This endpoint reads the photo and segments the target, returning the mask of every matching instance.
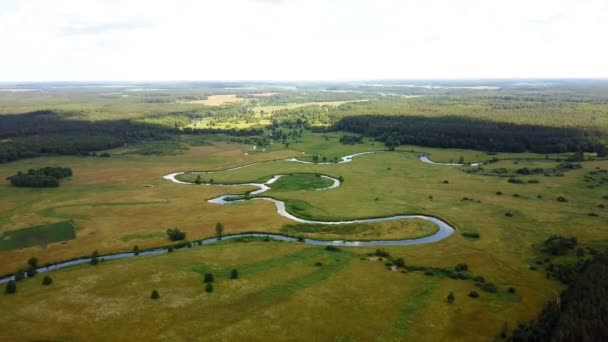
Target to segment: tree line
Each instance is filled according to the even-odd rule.
[[[383,142],[393,148],[401,144],[409,144],[445,148],[462,148],[500,152],[520,152],[529,151],[539,153],[555,153],[584,151],[602,154],[606,152],[605,145],[608,140],[608,135],[598,129],[569,128],[540,126],[536,125],[505,123],[454,116],[434,117],[414,116],[367,115],[343,117],[329,129],[334,130],[340,130],[369,136]]]

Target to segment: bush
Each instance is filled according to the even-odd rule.
[[[150,298],[154,300],[158,300],[160,297],[159,293],[155,288],[151,293]]]
[[[213,285],[212,283],[207,283],[205,287],[205,292],[211,293],[214,290]]]
[[[564,197],[563,196],[559,196],[556,200],[559,202],[567,202],[567,199]]]
[[[557,235],[555,235],[547,239],[544,243],[544,250],[549,253],[553,255],[563,255],[567,253],[567,251],[575,248],[577,244],[577,238],[573,237],[568,238]]]
[[[52,284],[53,282],[52,278],[48,275],[43,278],[42,285],[47,286]]]
[[[211,273],[205,273],[204,278],[204,283],[210,283],[214,282],[214,275]]]
[[[176,228],[172,229],[167,229],[166,233],[170,241],[177,241],[184,240],[186,237],[186,233],[181,231],[179,228]]]
[[[504,194],[500,191],[496,192],[496,195],[500,195]]]
[[[466,238],[480,239],[480,234],[475,232],[462,232],[461,235]]]
[[[97,250],[95,250],[92,254],[90,262],[91,265],[97,265],[99,263],[98,256],[99,254]]]
[[[400,257],[400,258],[395,259],[393,263],[395,266],[400,267],[404,267],[405,265],[404,259]]]
[[[325,247],[326,252],[327,251],[334,252],[339,252],[339,248],[335,246],[331,245],[329,245]]]
[[[230,279],[237,279],[239,278],[239,274],[237,270],[235,269],[233,269],[231,270]]]
[[[485,278],[482,276],[477,276],[472,279],[477,283],[485,283]]]
[[[516,291],[515,287],[509,287],[508,290],[509,293],[514,294],[516,293]]]
[[[136,256],[138,256],[140,252],[139,253],[139,249],[138,245],[135,245],[133,248],[133,254]]]
[[[387,252],[383,250],[379,249],[378,248],[374,254],[379,257],[389,258],[390,256],[391,255]]]
[[[14,280],[11,280],[7,282],[5,289],[5,294],[12,294],[16,293],[17,289],[17,288],[16,284]]]
[[[468,265],[463,263],[462,263],[455,265],[455,271],[458,272],[464,272],[468,271]]]
[[[474,298],[479,298],[479,294],[475,291],[471,291],[469,294],[469,297]]]
[[[497,290],[496,286],[492,283],[483,283],[485,284],[481,285],[481,289],[486,292],[490,292],[493,293],[497,292]]]
[[[451,304],[452,303],[454,302],[455,298],[455,297],[452,291],[451,290],[447,297],[447,302]]]
[[[508,212],[504,214],[506,215],[504,216],[508,217],[512,217],[514,215],[512,213]]]

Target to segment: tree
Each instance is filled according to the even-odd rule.
[[[458,162],[458,164],[464,164],[464,157],[462,156],[460,156]]]
[[[35,257],[30,257],[27,262],[31,267],[35,269],[38,268],[38,259]]]
[[[150,298],[154,300],[158,300],[160,297],[159,293],[155,288],[151,293]]]
[[[199,175],[198,175],[195,181],[195,184],[201,184],[202,182],[201,176]]]
[[[9,280],[11,281],[7,282],[5,289],[5,294],[12,294],[16,293],[17,289],[17,288],[16,284],[14,280]]]
[[[214,282],[214,275],[211,273],[205,273],[204,278],[204,283],[210,283]]]
[[[389,151],[395,151],[395,148],[400,145],[400,140],[393,136],[389,136],[386,140],[385,142],[385,146],[388,147]]]
[[[450,291],[447,297],[447,302],[451,304],[452,303],[454,302],[455,298],[454,293],[451,291]]]
[[[52,284],[53,282],[52,278],[49,276],[47,275],[43,278],[42,285],[47,286]]]
[[[393,263],[395,266],[400,267],[404,267],[405,263],[403,258],[400,257],[400,258],[395,259]]]
[[[205,287],[205,292],[211,293],[214,290],[213,285],[212,283],[207,283]]]
[[[217,222],[216,224],[215,231],[216,229],[216,234],[218,238],[219,240],[220,238],[221,240],[224,229],[224,225],[220,222]]]
[[[138,245],[135,245],[133,248],[133,252],[135,256],[138,256],[140,252],[139,249]]]
[[[25,279],[25,272],[21,269],[20,269],[15,273],[14,280],[17,281],[21,281]]]
[[[90,262],[91,265],[97,265],[99,263],[98,256],[99,254],[97,250],[95,250],[92,254]]]
[[[186,236],[186,233],[181,231],[179,228],[176,228],[172,229],[167,229],[166,233],[170,241],[175,241],[184,240]]]
[[[314,163],[318,163],[319,159],[319,156],[318,155],[314,155],[312,158],[312,159]]]
[[[238,279],[239,277],[238,271],[236,269],[232,269],[230,276],[231,279]]]

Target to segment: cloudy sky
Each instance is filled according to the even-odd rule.
[[[434,0],[177,0],[0,0],[0,81],[129,80],[345,80],[411,78],[463,78],[608,77],[608,0]]]

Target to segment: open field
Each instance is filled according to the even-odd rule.
[[[214,90],[201,85],[191,88],[130,85],[126,88],[0,92],[0,118],[11,124],[1,130],[0,149],[21,148],[23,153],[0,164],[0,275],[26,268],[30,256],[45,264],[98,253],[107,254],[169,245],[166,229],[179,227],[190,241],[216,236],[216,223],[223,223],[223,233],[264,232],[331,241],[416,239],[434,234],[438,227],[421,219],[346,225],[300,224],[278,214],[273,202],[247,201],[221,205],[207,201],[226,194],[244,194],[257,188],[251,185],[225,186],[217,184],[264,183],[274,175],[283,175],[262,194],[284,202],[288,212],[302,219],[332,221],[416,214],[438,217],[456,228],[456,232],[443,241],[426,245],[386,247],[375,256],[376,248],[341,248],[337,252],[296,242],[289,243],[250,238],[179,250],[172,253],[75,266],[49,273],[55,283],[41,287],[42,275],[18,282],[16,295],[1,295],[0,339],[81,340],[117,340],[125,338],[147,340],[335,340],[339,341],[396,340],[494,340],[501,330],[535,318],[546,303],[554,298],[565,286],[545,273],[549,266],[589,258],[588,246],[600,251],[608,247],[608,159],[601,156],[604,135],[593,133],[606,128],[606,88],[598,87],[593,94],[569,88],[525,90],[503,84],[496,88],[472,88],[466,85],[410,87],[362,84],[345,86],[269,87],[249,85],[234,89],[228,84]],[[548,126],[558,131],[573,129],[560,153],[486,152],[482,135],[474,148],[443,148],[397,143],[390,153],[386,131],[356,134],[358,128],[333,126],[344,118],[368,115],[433,118],[419,128],[422,133],[435,131],[439,125],[455,122],[454,146],[467,146],[466,120],[481,121],[500,132],[503,123],[528,126],[529,133]],[[16,188],[5,177],[47,166],[71,167],[74,176],[63,179],[59,188]],[[576,237],[583,250],[554,258],[541,251],[542,243],[554,234]],[[418,160],[422,154],[439,163],[484,163],[481,167],[435,165]],[[484,292],[471,279],[478,275],[496,286],[497,292]],[[204,292],[203,275],[211,271],[216,277],[213,293]],[[459,263],[468,267],[466,280],[449,276]],[[180,171],[179,181],[204,184],[175,184],[162,177]],[[343,156],[370,151],[378,152],[356,156],[350,162],[338,163]],[[320,174],[343,180],[338,188],[324,189],[334,183]],[[79,149],[94,135],[100,140],[89,148]],[[231,269],[239,269],[239,280],[229,279]],[[158,301],[149,299],[153,288],[161,293]],[[426,145],[442,146],[441,136]],[[446,303],[450,291],[456,296],[453,304]],[[404,267],[389,264],[403,257]],[[469,298],[472,290],[479,290],[480,298]],[[553,139],[541,141],[551,148]],[[29,118],[11,121],[8,116]]]

